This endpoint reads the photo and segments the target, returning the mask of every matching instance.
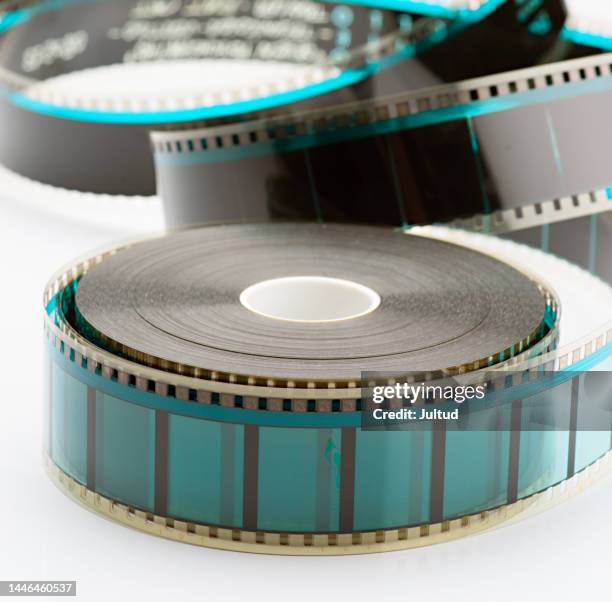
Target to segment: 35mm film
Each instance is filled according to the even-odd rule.
[[[558,302],[546,287],[484,254],[382,228],[312,224],[246,225],[210,227],[182,232],[127,249],[87,273],[78,283],[73,301],[68,296],[58,301],[75,310],[62,310],[75,329],[97,345],[139,363],[179,373],[230,382],[315,388],[342,387],[359,381],[361,371],[408,370],[432,377],[493,366],[521,355],[548,350],[556,338]],[[316,305],[315,301],[322,296],[327,302]],[[302,294],[309,302],[299,305]]]
[[[561,2],[352,3],[302,2],[274,3],[126,2],[20,3],[1,16],[4,94],[0,110],[10,131],[0,159],[17,172],[55,186],[106,193],[149,194],[154,190],[151,133],[157,182],[171,227],[221,222],[102,252],[62,270],[48,285],[44,297],[47,362],[44,448],[50,475],[69,495],[95,511],[144,531],[187,542],[243,551],[298,554],[359,553],[424,545],[475,532],[564,498],[585,486],[610,463],[611,431],[612,274],[608,260],[612,233],[606,140],[611,57],[559,36],[566,16]],[[259,86],[245,78],[239,87],[209,86],[205,95],[189,85],[172,96],[78,94],[74,83],[100,67],[122,78],[135,63],[152,69],[161,61],[174,60],[176,83],[197,63],[262,68]],[[390,413],[416,408],[426,415],[417,425],[374,422],[372,390],[404,379],[411,383],[485,386],[484,398],[466,406],[459,397],[388,401]],[[454,404],[463,412],[452,425],[442,414]]]
[[[121,254],[131,249],[96,256],[62,272],[49,286],[46,297],[50,368],[49,427],[45,448],[52,459],[51,473],[78,500],[93,509],[145,531],[193,543],[252,551],[307,554],[353,553],[423,545],[480,530],[547,500],[561,498],[587,481],[604,465],[610,445],[610,424],[588,424],[581,418],[593,403],[592,372],[608,369],[612,337],[609,311],[590,309],[602,323],[594,332],[555,349],[553,344],[485,368],[508,375],[500,382],[507,401],[486,410],[497,419],[495,428],[448,431],[434,420],[428,429],[416,431],[372,432],[362,429],[362,389],[321,386],[276,386],[274,381],[188,376],[173,368],[159,369],[122,358],[98,339],[95,345],[74,326],[73,304],[78,302],[78,284],[110,260],[121,266]],[[583,293],[582,307],[612,297],[608,285],[580,269],[548,256],[548,277],[573,280]],[[498,241],[507,254],[531,258],[536,265],[543,254],[508,241]],[[219,226],[173,235],[190,238],[251,227]],[[481,235],[442,229],[449,241],[462,239],[477,249]],[[552,430],[538,402],[545,400],[554,407]],[[275,338],[275,322],[260,318]],[[262,232],[276,232],[274,225],[254,227]],[[303,227],[311,240],[313,225]],[[171,244],[172,237],[151,246]],[[482,277],[493,277],[487,268]],[[359,236],[350,243],[360,246]]]
[[[74,3],[35,2],[5,13],[2,20],[3,74],[4,92],[0,107],[10,143],[0,147],[0,160],[13,170],[32,179],[60,187],[97,193],[149,195],[155,193],[155,181],[147,134],[151,126],[251,115],[280,106],[289,111],[377,96],[398,89],[414,89],[435,81],[445,81],[531,65],[541,60],[556,40],[566,15],[560,1],[550,0],[532,7],[494,0],[454,14],[433,16],[401,11],[402,4],[376,6],[315,2],[286,2],[282,8],[262,0],[245,3],[147,3],[92,0]],[[155,86],[150,86],[150,98],[136,88],[128,95],[117,91],[109,96],[104,86],[98,95],[86,96],[86,86],[66,86],[73,76],[114,65],[117,78],[122,64],[149,66],[173,60],[174,74],[192,80],[184,93],[176,92],[158,101],[154,97]],[[202,62],[244,66],[240,87],[212,85],[223,76],[224,66],[207,72],[208,85],[197,84]],[[249,60],[252,66],[272,65],[269,90],[261,78],[246,84]],[[496,54],[490,46],[502,36],[512,42],[512,52]],[[62,153],[56,150],[61,139]]]
[[[610,243],[610,192],[607,153],[610,55],[604,54],[515,72],[289,116],[271,116],[253,121],[191,130],[155,131],[152,135],[159,189],[169,226],[228,220],[272,220],[295,219],[386,224],[405,228],[428,223],[446,223],[495,234],[505,234],[554,252],[608,280],[612,279],[605,250]],[[579,116],[589,114],[588,124]]]
[[[610,186],[606,154],[610,74],[610,55],[601,55],[326,109],[289,116],[271,117],[237,124],[183,131],[155,131],[152,135],[160,194],[164,199],[169,225],[181,225],[228,219],[288,219],[295,218],[382,223],[399,226],[449,221],[460,217],[517,208],[555,198],[561,198]],[[589,114],[587,124],[578,116]]]

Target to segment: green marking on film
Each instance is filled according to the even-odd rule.
[[[532,20],[527,29],[529,33],[533,35],[542,36],[546,35],[551,32],[552,28],[552,23],[548,11],[543,10]]]
[[[341,473],[340,469],[341,465],[341,454],[333,438],[334,437],[329,437],[326,444],[325,452],[325,457],[331,466],[336,469],[336,476],[335,481],[338,488],[340,487],[340,477]]]
[[[538,9],[542,6],[543,0],[519,0],[515,3],[518,5],[517,20],[520,23],[524,23],[528,21]]]

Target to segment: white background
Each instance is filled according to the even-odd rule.
[[[3,394],[0,406],[0,519],[0,579],[77,580],[79,597],[85,600],[119,599],[176,600],[214,599],[293,600],[401,597],[425,596],[427,600],[486,601],[570,600],[609,601],[609,548],[612,537],[612,479],[606,479],[591,490],[546,513],[494,531],[434,547],[385,554],[331,558],[270,557],[209,550],[158,539],[109,522],[77,506],[56,489],[44,475],[41,463],[42,347],[42,289],[52,272],[88,250],[161,228],[161,212],[158,201],[53,198],[50,192],[45,198],[52,201],[46,206],[35,186],[0,191],[0,250],[3,288],[0,297],[0,329]],[[75,201],[80,203],[79,220],[67,219]],[[106,215],[107,227],[96,225],[98,215]]]
[[[110,199],[55,198],[53,192],[43,195],[34,187],[7,186],[0,176],[0,342],[0,372],[3,391],[0,407],[0,580],[77,580],[79,599],[206,600],[286,600],[379,599],[391,598],[483,602],[568,600],[610,601],[610,543],[612,539],[612,478],[606,478],[589,491],[545,513],[496,530],[443,545],[387,554],[330,558],[273,557],[208,550],[155,538],[106,521],[68,501],[45,477],[41,464],[42,344],[42,290],[47,280],[59,267],[89,250],[161,228],[161,211],[157,201],[114,201]],[[610,0],[596,0],[593,4],[600,6]]]

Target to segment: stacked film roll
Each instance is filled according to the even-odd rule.
[[[612,58],[568,33],[562,2],[286,2],[127,2],[93,0],[70,3],[21,3],[2,17],[3,83],[0,118],[10,126],[0,161],[29,178],[64,188],[114,194],[151,194],[157,186],[171,234],[93,255],[57,273],[44,292],[47,348],[45,460],[52,479],[77,502],[121,523],[170,539],[219,548],[279,554],[344,554],[400,549],[440,542],[482,530],[565,499],[606,471],[611,447],[612,273],[610,269],[612,186],[607,149]],[[402,379],[423,386],[440,382],[487,389],[484,398],[467,403],[429,398],[415,406],[431,414],[415,426],[372,423],[372,387],[393,385]],[[146,87],[83,90],[91,75],[122,82],[166,63],[174,65],[178,88],[167,95]],[[451,402],[462,405],[457,421],[441,418]],[[207,87],[193,86],[196,74],[210,76]],[[411,403],[394,400],[389,409],[407,411]],[[52,153],[61,137],[66,152]]]
[[[476,253],[382,229],[298,224],[271,226],[230,226],[190,231],[127,250],[105,262],[80,281],[75,300],[75,325],[99,344],[146,365],[170,368],[185,374],[199,374],[221,380],[248,382],[302,383],[307,387],[357,383],[364,370],[414,371],[431,374],[451,372],[451,368],[491,366],[546,341],[555,319],[548,325],[548,314],[556,312],[550,296],[502,265]],[[365,293],[353,290],[340,300],[340,318],[331,310],[333,290],[322,292],[329,300],[320,314],[308,305],[287,315],[297,301],[290,298],[284,310],[282,300],[296,283],[279,284],[271,293],[253,291],[252,296],[261,296],[262,311],[256,298],[253,311],[243,311],[239,305],[241,294],[255,284],[282,278],[310,278],[314,276],[356,283],[374,292],[378,303],[352,306],[352,298],[360,299]],[[320,292],[309,293],[307,280],[302,294],[316,299]],[[282,365],[274,366],[272,358],[284,359]],[[269,319],[278,312],[280,320]],[[469,350],[471,340],[477,348]]]

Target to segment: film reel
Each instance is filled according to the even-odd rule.
[[[434,375],[493,365],[544,342],[547,349],[557,310],[551,295],[514,271],[478,254],[386,230],[343,226],[297,225],[240,225],[192,230],[124,251],[87,273],[79,283],[75,299],[75,327],[98,345],[149,366],[231,382],[281,383],[285,386],[345,386],[359,381],[362,370],[407,370]],[[257,283],[282,280],[247,293],[252,301],[237,303],[242,293]],[[455,291],[452,298],[445,297],[444,290]],[[511,308],[519,308],[510,322]],[[298,304],[302,295],[308,302]],[[345,283],[358,283],[359,289]],[[271,321],[268,315],[282,317]]]
[[[499,428],[449,432],[432,424],[427,432],[372,432],[362,428],[363,402],[361,389],[341,383],[275,380],[212,372],[193,373],[166,357],[152,369],[148,352],[136,362],[121,358],[131,345],[125,339],[119,347],[98,336],[108,325],[94,322],[100,318],[91,287],[97,282],[105,292],[112,271],[116,284],[125,276],[111,269],[138,256],[138,247],[93,257],[61,273],[51,282],[45,297],[51,373],[47,452],[51,457],[50,472],[78,501],[125,524],[178,540],[224,548],[277,553],[320,554],[351,553],[400,548],[440,541],[482,529],[568,493],[603,467],[610,447],[609,425],[601,425],[601,432],[579,423],[593,395],[586,383],[591,370],[604,369],[609,362],[612,338],[609,310],[612,293],[605,283],[560,260],[512,242],[445,229],[420,233],[435,236],[526,260],[557,280],[575,283],[583,294],[579,306],[593,302],[589,315],[598,329],[555,350],[554,335],[491,368],[502,375],[498,402],[486,407],[486,423],[495,416]],[[203,232],[215,237],[232,231],[275,232],[283,225],[214,227],[181,233],[161,241],[144,243],[167,256],[166,241],[192,240]],[[541,414],[530,408],[530,401],[544,395],[554,403],[557,429],[546,428]],[[293,239],[301,229],[312,240],[313,228],[331,233],[369,231],[347,226],[291,226]],[[143,282],[151,282],[154,254],[142,252]],[[384,459],[403,464],[390,476]],[[83,315],[78,318],[79,286],[83,285]],[[388,233],[381,236],[411,240],[410,234]],[[210,269],[224,271],[212,253]],[[465,466],[472,471],[468,487],[465,481]],[[256,317],[264,323],[275,323],[275,318]],[[236,304],[239,291],[229,286]],[[224,297],[212,293],[213,305]],[[425,239],[423,248],[431,249],[432,240]],[[483,369],[466,374],[476,378]],[[259,265],[257,248],[252,263]],[[132,333],[113,334],[130,339]],[[180,253],[173,258],[183,266]],[[190,310],[198,305],[195,294]]]
[[[361,2],[355,6],[322,2],[290,3],[280,13],[266,2],[213,4],[210,14],[201,2],[168,2],[164,10],[154,3],[91,0],[66,4],[54,2],[28,3],[4,14],[1,25],[4,47],[2,114],[8,130],[6,140],[37,140],[36,146],[8,144],[0,148],[0,158],[9,168],[32,179],[60,187],[100,193],[149,195],[154,193],[154,177],[147,137],[150,126],[249,114],[279,106],[300,107],[380,94],[393,85],[419,87],[423,82],[417,55],[427,54],[428,67],[445,79],[453,75],[436,47],[453,41],[455,64],[470,65],[480,73],[532,64],[552,45],[566,15],[559,1],[551,0],[532,10],[496,1],[477,3],[475,10],[443,11],[446,16],[432,16],[398,12],[400,4],[370,6]],[[244,77],[238,90],[222,85],[205,96],[200,89],[167,99],[162,107],[136,89],[130,96],[134,104],[121,95],[104,98],[110,82],[121,74],[116,68],[100,94],[87,99],[73,77],[124,60],[140,63],[163,59],[239,59],[243,61],[258,59],[265,70],[270,58],[280,57],[288,64],[272,72],[274,84],[268,89],[261,89],[261,77],[247,85]],[[513,40],[513,52],[491,63],[492,53],[486,51],[493,31],[505,31]],[[296,32],[305,38],[302,46],[295,46]],[[407,3],[409,7],[427,7],[428,3]],[[63,153],[56,153],[57,140],[62,140]],[[231,66],[225,64],[215,77]],[[130,156],[129,167],[122,157]],[[182,70],[175,64],[177,78]]]
[[[152,130],[158,180],[172,226],[203,221],[293,219],[318,220],[326,225],[228,225],[187,232],[94,256],[58,274],[45,293],[49,362],[45,449],[50,476],[75,500],[120,522],[176,540],[238,550],[296,554],[356,553],[424,545],[477,531],[568,496],[607,466],[610,448],[609,377],[612,337],[610,288],[593,274],[609,279],[610,191],[605,161],[580,161],[584,147],[603,157],[610,64],[606,54],[553,65],[532,65],[595,52],[556,38],[565,15],[560,2],[389,3],[289,3],[289,13],[266,15],[261,2],[241,3],[249,9],[238,20],[229,3],[203,15],[201,2],[142,3],[90,2],[21,3],[2,17],[6,88],[1,107],[14,144],[25,135],[38,139],[39,162],[14,147],[0,153],[14,170],[58,186],[115,193],[150,193],[154,187],[146,136]],[[150,97],[130,102],[73,94],[82,71],[115,62],[123,52],[140,59],[164,58],[173,34],[186,35],[191,51],[234,60],[228,44],[209,45],[209,29],[235,34],[233,42],[266,41],[270,55],[238,55],[248,60],[270,58],[308,24],[321,35],[307,53],[286,53],[282,89],[219,89],[202,98],[181,95],[175,107]],[[371,427],[369,385],[392,380],[408,367],[413,380],[487,384],[488,394],[452,427],[432,418],[421,429]],[[457,228],[511,236],[581,264],[587,272],[547,253]],[[577,132],[563,115],[577,110],[594,116],[594,131]],[[334,220],[397,225],[397,232],[333,225]],[[495,30],[514,44],[504,56],[488,51]],[[327,303],[302,303],[307,286]],[[98,13],[106,15],[89,30],[74,29]],[[551,292],[569,281],[577,287],[558,296]],[[448,228],[414,227],[436,221],[448,222]],[[449,253],[437,238],[461,245]],[[540,271],[533,277],[520,272],[526,264]],[[54,153],[58,138],[65,141],[65,153]],[[349,334],[354,324],[366,324],[358,336]],[[43,77],[25,78],[25,65]],[[310,16],[289,14],[299,4]],[[529,66],[528,70],[501,75],[497,72]],[[406,283],[404,271],[420,275]],[[261,30],[278,36],[274,45]]]

